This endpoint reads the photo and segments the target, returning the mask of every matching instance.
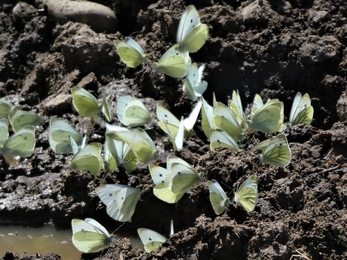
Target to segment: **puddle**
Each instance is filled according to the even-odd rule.
[[[38,253],[44,255],[50,252],[55,253],[60,255],[62,259],[79,259],[82,253],[77,250],[72,243],[71,239],[72,235],[72,230],[70,229],[56,230],[53,224],[48,224],[42,227],[30,227],[10,225],[6,226],[0,224],[0,257],[5,255],[6,251],[10,251],[21,255],[25,252],[30,255]],[[138,237],[130,237],[133,247],[139,245],[141,242]],[[128,236],[123,234],[118,234],[122,236]]]

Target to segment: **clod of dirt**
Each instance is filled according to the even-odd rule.
[[[70,21],[82,23],[89,25],[95,32],[100,32],[111,33],[116,31],[117,25],[117,19],[115,13],[109,8],[103,5],[86,1],[78,1],[62,0],[58,1],[52,0],[36,0],[36,5],[41,6],[47,6],[48,11],[52,16],[53,20],[60,24],[64,24]]]

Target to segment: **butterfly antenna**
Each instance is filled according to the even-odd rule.
[[[116,234],[114,233],[119,230],[125,223],[122,223],[118,228],[111,233],[112,235]]]
[[[174,222],[172,218],[170,221],[170,236],[174,234],[175,233],[174,230]]]

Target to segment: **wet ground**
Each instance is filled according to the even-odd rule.
[[[120,228],[134,230],[140,227],[152,228],[170,238],[162,248],[147,255],[137,247],[133,248],[125,237],[100,254],[83,255],[83,259],[179,259],[335,259],[347,259],[347,147],[346,136],[347,16],[347,6],[343,0],[334,1],[293,0],[287,1],[267,0],[249,1],[103,1],[98,2],[115,10],[118,21],[117,32],[106,34],[94,31],[84,24],[70,22],[58,25],[46,8],[40,9],[34,1],[21,2],[7,1],[0,6],[0,96],[26,110],[41,113],[45,121],[36,131],[37,143],[34,155],[18,165],[10,166],[0,157],[0,224],[38,225],[52,220],[56,226],[69,227],[72,218],[94,217],[111,231],[121,224],[108,217],[94,190],[102,182],[127,184],[142,189],[141,197],[132,220]],[[288,117],[293,98],[298,91],[309,94],[315,111],[312,126],[295,126],[285,131],[292,151],[292,160],[288,167],[282,168],[260,164],[256,152],[237,153],[224,149],[212,152],[198,122],[194,129],[196,134],[184,142],[184,150],[177,154],[204,174],[204,181],[194,186],[177,204],[169,205],[157,199],[152,192],[153,184],[146,165],[140,165],[139,169],[129,175],[122,170],[115,173],[103,172],[98,177],[69,169],[66,156],[57,155],[49,148],[48,137],[49,117],[58,117],[67,120],[81,132],[90,135],[91,141],[104,142],[104,130],[91,122],[90,118],[81,118],[73,108],[70,88],[76,85],[84,87],[100,98],[105,93],[114,111],[117,93],[127,93],[140,98],[154,115],[156,103],[164,103],[176,116],[189,114],[193,104],[181,90],[182,81],[157,74],[150,69],[129,69],[121,62],[112,41],[131,35],[155,61],[175,42],[176,32],[180,16],[188,4],[194,4],[198,10],[202,21],[209,26],[209,38],[201,50],[191,55],[195,62],[206,64],[204,78],[209,84],[203,97],[212,104],[212,92],[216,93],[217,100],[226,103],[233,90],[239,90],[245,108],[249,108],[257,92],[264,99],[277,98],[284,102],[285,116]],[[233,202],[222,216],[215,215],[209,201],[206,180],[217,179],[230,197],[243,180],[253,174],[258,176],[259,200],[254,212],[247,213]],[[164,151],[160,137],[163,133],[154,122],[145,127],[160,149],[156,163],[164,166],[170,149]],[[249,135],[244,142],[244,147],[252,147],[264,135]],[[169,237],[169,222],[174,219],[176,233]],[[59,259],[52,253],[42,259]],[[30,259],[22,256],[15,259]],[[7,259],[14,259],[7,253]]]

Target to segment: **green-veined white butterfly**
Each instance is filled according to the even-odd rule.
[[[219,215],[223,213],[228,206],[229,204],[229,199],[224,191],[220,185],[216,180],[211,180],[213,181],[208,181],[209,193],[210,202],[211,202],[215,214]]]
[[[106,229],[99,223],[95,220],[91,218],[86,218],[85,220],[79,219],[72,219],[71,223],[73,235],[72,236],[72,241],[75,247],[80,251],[84,253],[93,253],[98,252],[108,247],[114,239],[114,235],[110,235]]]
[[[16,107],[11,103],[3,99],[0,99],[0,118],[8,118],[9,113]]]
[[[93,117],[97,115],[102,109],[102,103],[99,102],[93,95],[83,88],[76,86],[71,88],[72,95],[73,99],[73,104],[80,116],[85,117]]]
[[[129,67],[134,68],[140,65],[141,64],[145,64],[147,61],[147,56],[144,52],[144,51],[140,45],[130,37],[125,37],[125,42],[119,40],[115,40],[115,44],[119,55],[122,61]]]
[[[256,95],[254,100],[253,105],[251,112],[251,121],[248,126],[251,131],[259,131],[265,133],[274,133],[278,131],[281,127],[283,123],[283,115],[284,117],[283,108],[283,103],[277,99],[269,99],[264,105],[259,95]]]
[[[126,222],[130,221],[135,211],[135,209],[141,193],[139,188],[135,188],[124,185],[118,184],[105,184],[107,185],[102,185],[96,188],[96,192],[100,199],[107,207],[107,212],[109,216],[117,221]]]
[[[197,63],[193,63],[190,68],[189,72],[184,82],[183,89],[183,90],[188,96],[192,101],[194,101],[201,96],[206,91],[208,84],[206,81],[202,80],[203,72],[205,65],[201,65],[198,69],[198,67]]]
[[[127,143],[113,139],[110,135],[106,135],[106,140],[105,145],[107,142],[107,147],[115,161],[116,166],[118,166],[122,165],[125,169],[127,172],[131,172],[135,170],[136,169],[138,164],[138,160],[133,150]]]
[[[8,118],[12,126],[13,131],[16,132],[22,128],[23,127],[31,125],[37,126],[35,125],[40,125],[43,121],[42,117],[36,114],[31,112],[25,111],[15,108],[8,114]]]
[[[28,126],[23,127],[15,133],[8,138],[4,143],[0,152],[8,163],[11,164],[10,162],[16,157],[24,158],[28,157],[32,155],[34,151],[36,142],[35,135],[35,127],[32,125]]]
[[[132,97],[128,95],[119,95],[117,99],[117,114],[118,118],[123,125],[132,127],[141,126],[142,126],[151,122],[152,118],[150,113],[144,105],[140,100],[134,97]]]
[[[151,163],[148,167],[153,181],[155,185],[153,192],[156,197],[165,202],[170,203],[170,204],[175,203],[181,199],[185,193],[186,192],[177,193],[173,193],[170,189],[168,185],[169,184],[165,182],[167,176],[169,175],[169,171],[165,168],[152,164]]]
[[[209,105],[202,96],[201,100],[202,98],[202,104],[201,115],[202,119],[201,120],[201,124],[203,131],[207,138],[210,138],[210,129],[212,129],[213,112],[213,108],[215,106],[216,102],[215,96],[213,93],[213,107]]]
[[[169,133],[176,138],[179,127],[181,122],[171,112],[162,105],[158,103],[157,106],[157,116],[159,120],[158,124],[161,129],[168,134]],[[192,135],[192,131],[197,119],[199,115],[202,104],[202,102],[200,98],[188,117],[184,119],[185,135],[186,136]]]
[[[196,52],[205,44],[208,34],[208,28],[206,24],[201,24],[199,15],[194,5],[189,5],[185,10],[180,19],[179,26],[177,32],[177,42],[179,46],[180,51]]]
[[[106,124],[107,133],[106,134],[112,138],[127,143],[131,147],[135,154],[139,162],[143,162],[144,163],[154,159],[157,155],[157,150],[153,141],[143,129],[129,129],[122,127],[114,125]]]
[[[179,51],[178,46],[179,45],[174,45],[166,52],[163,55],[155,65],[159,72],[174,78],[181,78],[185,77],[188,73],[191,65],[191,59],[188,52],[183,52]]]
[[[51,118],[50,120],[50,124],[49,143],[53,151],[58,154],[63,154],[72,152],[72,150],[71,143],[69,137],[73,138],[77,145],[80,146],[82,145],[83,139],[82,135],[73,127],[66,122],[60,119],[56,118]]]
[[[254,175],[252,175],[243,183],[235,193],[234,200],[236,202],[242,206],[247,212],[253,211],[255,207],[258,200],[258,198],[257,177]]]
[[[220,102],[217,102],[214,107],[213,111],[212,126],[213,129],[220,129],[224,131],[236,141],[241,141],[244,137],[244,135],[243,130],[237,119],[232,112],[227,106]]]
[[[144,228],[139,228],[137,231],[140,238],[144,246],[144,248],[147,253],[151,252],[151,251],[159,248],[166,240],[166,238],[162,235],[157,232],[150,229]]]
[[[71,160],[69,164],[72,169],[76,169],[84,171],[88,171],[92,174],[98,174],[101,170],[103,167],[103,160],[101,156],[101,153],[102,145],[99,143],[94,142],[94,143],[87,144],[87,145],[74,155],[73,159]]]
[[[232,99],[230,100],[228,100],[228,106],[238,121],[241,126],[248,121],[247,120],[245,113],[244,113],[242,104],[238,89],[237,91],[234,90],[232,94]]]
[[[210,150],[214,150],[217,148],[222,147],[230,149],[238,152],[242,151],[236,141],[224,131],[220,129],[211,129],[210,132]]]
[[[290,113],[289,121],[289,125],[303,124],[310,125],[312,121],[313,117],[314,111],[313,107],[311,105],[311,101],[309,96],[307,93],[302,96],[301,93],[298,92],[295,97],[292,106]]]
[[[4,143],[8,140],[9,136],[8,128],[9,124],[8,120],[5,118],[0,118],[0,149],[1,149]]]
[[[279,135],[266,140],[256,145],[253,149],[257,149],[262,151],[262,154],[260,156],[260,161],[263,163],[272,165],[280,167],[284,167],[288,165],[290,163],[291,157],[291,151],[288,144],[286,136],[283,134],[279,134]]]

